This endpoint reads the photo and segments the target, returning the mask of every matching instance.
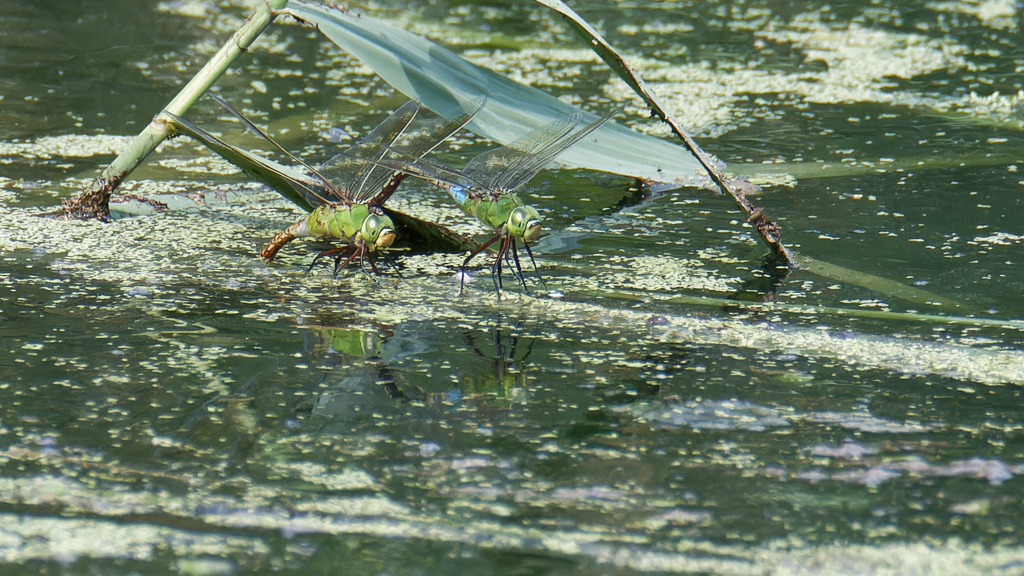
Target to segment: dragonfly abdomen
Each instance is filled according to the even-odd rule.
[[[266,262],[271,262],[282,247],[300,235],[295,233],[299,229],[305,236],[305,218],[280,232],[261,250],[261,258]]]
[[[472,213],[472,209],[474,198],[470,193],[470,190],[464,187],[445,183],[437,181],[431,181],[437,186],[443,189],[451,196],[454,201],[468,213]]]
[[[334,238],[341,238],[346,240],[350,237],[334,235],[330,230],[336,206],[331,204],[325,204],[314,209],[308,216],[304,217],[277,234],[261,251],[261,258],[268,263],[273,260],[282,247],[296,238],[303,237]],[[342,207],[347,211],[348,207]]]

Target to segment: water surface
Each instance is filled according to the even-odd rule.
[[[547,219],[537,256],[548,285],[495,297],[483,272],[460,295],[452,277],[462,256],[397,251],[403,282],[305,269],[322,244],[293,242],[271,266],[258,261],[259,247],[300,213],[182,138],[164,147],[124,187],[130,194],[205,193],[204,206],[98,224],[39,219],[94,176],[222,42],[246,10],[207,3],[105,1],[52,9],[42,2],[15,2],[0,25],[0,163],[0,557],[6,573],[121,573],[582,574],[684,573],[715,574],[1024,574],[1020,500],[1024,467],[1020,384],[1024,382],[1021,195],[1019,7],[1012,3],[607,3],[577,7],[628,55],[704,146],[737,171],[771,184],[756,201],[784,227],[784,240],[804,257],[927,291],[953,308],[911,301],[871,284],[800,270],[790,275],[775,306],[754,305],[764,250],[731,201],[709,190],[683,189],[616,211],[631,182],[619,176],[569,171],[542,173],[526,193]],[[223,95],[242,105],[287,146],[318,161],[334,149],[319,133],[334,126],[360,135],[404,100],[367,70],[307,29],[279,25],[219,83]],[[602,113],[630,96],[553,15],[527,4],[383,2],[372,13],[448,43],[471,59]],[[474,233],[480,231],[430,188],[413,185],[394,199],[394,207]],[[188,115],[235,142],[259,146],[208,101]],[[457,163],[489,144],[466,137],[442,158]],[[661,131],[632,106],[622,118],[656,134]]]

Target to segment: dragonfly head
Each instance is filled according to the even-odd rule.
[[[394,242],[396,235],[394,231],[395,227],[392,220],[386,215],[371,214],[364,220],[361,230],[362,239],[372,248],[385,248],[390,246]]]
[[[517,206],[510,214],[506,224],[508,232],[513,236],[522,238],[525,242],[533,242],[539,238],[542,229],[541,222],[541,218],[538,212],[532,206]]]

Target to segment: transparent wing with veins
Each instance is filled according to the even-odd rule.
[[[269,136],[266,132],[246,117],[225,100],[215,93],[210,93],[211,97],[221,106],[243,123],[248,129],[268,142],[292,161],[306,169],[309,174],[315,181],[315,186],[301,186],[296,189],[311,208],[330,202],[340,203],[348,205],[352,203],[345,193],[315,169],[283,147]]]
[[[338,179],[343,182],[353,201],[379,205],[384,203],[395,188],[386,186],[397,171],[381,164],[381,160],[389,156],[401,156],[417,162],[461,129],[472,119],[482,106],[482,102],[472,111],[451,120],[439,119],[420,123],[413,129],[409,129],[420,110],[420,105],[414,101],[409,101],[357,143],[324,163],[318,170],[327,177],[332,179],[336,173]]]
[[[266,184],[293,202],[310,210],[314,207],[325,202],[332,193],[326,182],[310,173],[303,173],[291,167],[280,164],[234,146],[207,132],[185,119],[164,111],[176,131],[185,134],[202,143],[221,156],[242,169],[249,175]]]
[[[421,108],[416,101],[408,101],[392,114],[352,146],[323,163],[318,169],[323,176],[345,191],[346,196],[354,202],[363,203],[386,186],[394,172],[368,161],[383,157],[408,128],[418,114]],[[439,143],[433,142],[434,147]]]
[[[609,120],[622,109],[621,108],[584,126],[579,126],[583,119],[581,114],[573,114],[565,119],[557,120],[536,129],[510,144],[481,154],[473,158],[462,171],[467,177],[485,184],[489,189],[500,192],[512,192],[523,186],[554,159],[559,154],[576,143]]]

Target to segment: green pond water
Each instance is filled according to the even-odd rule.
[[[324,244],[294,241],[271,266],[258,260],[260,246],[301,213],[183,137],[164,145],[121,188],[135,197],[205,195],[192,207],[98,223],[41,219],[93,178],[205,62],[249,11],[242,3],[11,0],[0,21],[0,570],[4,574],[210,574],[259,573],[401,575],[480,574],[1024,574],[1024,415],[1020,387],[1024,382],[1024,147],[1019,4],[1012,2],[587,2],[575,7],[625,53],[688,129],[734,172],[768,184],[755,201],[783,227],[786,245],[816,264],[790,274],[773,305],[756,304],[766,250],[730,199],[707,189],[683,188],[618,211],[630,179],[586,171],[544,172],[523,193],[545,216],[546,234],[535,248],[546,289],[532,281],[528,295],[509,278],[499,301],[482,266],[461,295],[453,278],[463,255],[393,250],[403,274],[374,283],[356,270],[305,269]],[[524,2],[386,2],[361,8],[446,44],[473,61],[599,113],[632,101],[620,120],[652,134],[663,134],[605,67],[547,9]],[[335,126],[362,135],[404,98],[310,29],[277,24],[217,83],[224,97],[243,106],[287,147],[316,162],[335,149],[320,133]],[[388,204],[471,235],[483,232],[428,186],[413,183]],[[262,146],[205,99],[188,113],[196,123],[240,145]],[[442,159],[458,164],[490,144],[462,135]]]

